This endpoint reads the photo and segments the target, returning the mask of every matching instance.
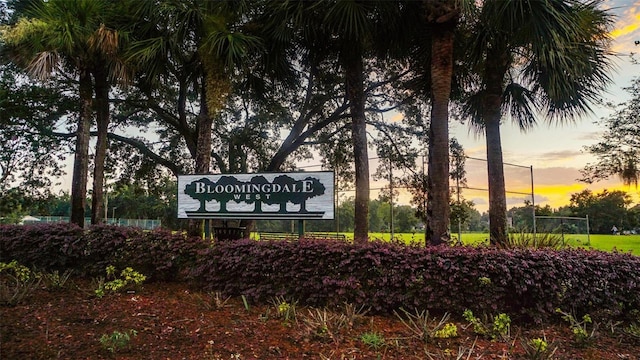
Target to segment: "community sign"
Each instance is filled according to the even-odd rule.
[[[334,219],[334,172],[297,172],[291,173],[220,174],[214,175],[188,175],[178,176],[178,218],[205,219],[217,218],[232,219]]]

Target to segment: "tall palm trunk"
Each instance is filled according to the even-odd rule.
[[[355,166],[355,180],[356,184],[355,205],[354,234],[354,243],[363,243],[368,241],[369,221],[369,192],[370,188],[369,169],[365,109],[365,101],[363,71],[364,71],[361,53],[358,49],[354,49],[349,55],[345,56],[344,61],[345,65],[346,93],[349,100],[352,120],[352,136]]]
[[[450,209],[449,204],[449,140],[448,117],[448,108],[451,89],[451,82],[453,70],[453,54],[454,38],[453,27],[446,24],[436,29],[433,34],[431,75],[432,81],[432,104],[429,136],[427,209],[426,240],[431,245],[439,245],[448,239]]]
[[[505,244],[507,237],[507,223],[506,216],[507,212],[506,205],[505,185],[500,130],[500,116],[498,112],[497,120],[495,115],[491,114],[486,114],[486,130],[487,161],[488,175],[489,199],[490,242],[492,245]],[[493,112],[490,109],[485,112]],[[489,100],[486,102],[495,102]]]
[[[73,176],[72,180],[71,199],[71,207],[70,222],[84,228],[84,216],[86,200],[89,154],[89,144],[92,110],[92,88],[90,72],[86,69],[81,69],[79,76],[79,95],[81,103],[81,107],[78,119],[78,125],[76,133],[76,146],[74,156]]]
[[[205,174],[209,173],[211,160],[212,140],[212,133],[213,119],[210,115],[205,101],[206,95],[204,95],[202,101],[199,114],[197,118],[196,133],[197,131],[195,166],[195,174]],[[206,94],[206,86],[203,89],[203,94]]]
[[[485,95],[483,101],[483,114],[487,152],[487,161],[489,196],[490,241],[491,245],[504,244],[507,240],[507,216],[505,186],[500,130],[501,116],[501,107],[504,78],[508,68],[509,58],[506,52],[500,50],[500,46],[488,51],[485,72]]]
[[[94,163],[92,201],[91,224],[98,224],[103,223],[105,211],[104,208],[104,172],[106,155],[108,142],[107,135],[110,118],[108,97],[109,87],[106,72],[102,69],[93,72],[95,84],[95,102],[97,125],[97,139]]]
[[[197,132],[195,164],[195,174],[209,174],[210,170],[212,146],[213,123],[214,117],[222,108],[225,100],[231,90],[230,85],[230,81],[224,72],[221,62],[211,57],[211,55],[203,54],[202,61],[204,71],[201,92],[201,97],[200,112],[197,119],[196,134]],[[205,224],[205,220],[194,220],[190,222],[188,233],[191,235],[202,236]]]

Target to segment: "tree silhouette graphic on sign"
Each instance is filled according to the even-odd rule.
[[[254,202],[255,204],[254,213],[262,213],[262,202],[270,203],[266,201],[266,194],[261,191],[253,194],[250,201],[246,201],[249,203]],[[262,189],[262,185],[269,184],[269,181],[263,176],[257,176],[251,178],[250,185],[257,185]]]
[[[215,199],[215,194],[209,193],[206,191],[207,187],[212,187],[216,185],[216,183],[211,181],[207,178],[203,178],[188,184],[185,187],[185,193],[194,199],[200,201],[200,206],[197,212],[206,212],[206,202]]]
[[[306,201],[311,198],[316,196],[323,195],[326,189],[325,187],[317,178],[308,177],[304,180],[296,181],[296,186],[304,190],[301,192],[296,194],[290,197],[292,203],[296,204],[300,204],[300,213],[307,213],[306,205]],[[305,191],[310,187],[310,191]]]
[[[272,195],[271,204],[280,204],[279,213],[287,213],[286,206],[287,202],[291,200],[291,195],[286,192],[282,191]],[[273,180],[273,184],[281,185],[283,189],[286,188],[292,189],[296,185],[296,180],[288,176],[284,175],[280,175]]]
[[[229,192],[223,191],[220,193],[218,193],[214,199],[220,203],[220,212],[227,212],[226,206],[229,201],[234,200],[234,191]],[[243,184],[234,177],[230,176],[221,176],[215,184],[220,185],[224,188],[229,185],[234,187]],[[237,199],[236,202],[240,202]]]

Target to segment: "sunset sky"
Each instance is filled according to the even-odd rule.
[[[526,134],[522,134],[518,128],[509,123],[505,123],[502,128],[502,143],[505,162],[533,168],[534,188],[536,204],[544,205],[548,204],[554,208],[568,204],[572,194],[588,188],[596,192],[606,189],[620,189],[634,195],[635,201],[639,201],[639,188],[623,186],[617,177],[589,185],[576,180],[581,177],[579,171],[585,164],[596,161],[590,155],[584,152],[584,146],[598,142],[603,129],[593,122],[608,115],[607,111],[594,106],[594,115],[580,120],[574,124],[556,125],[547,125],[542,118],[538,126]],[[635,46],[634,41],[640,40],[640,0],[611,0],[606,3],[617,17],[611,36],[613,40],[613,50],[620,55],[615,59],[616,69],[612,76],[614,81],[603,98],[616,104],[629,99],[630,94],[621,89],[630,85],[631,79],[640,75],[640,65],[633,65],[628,54],[640,52],[640,46]],[[464,147],[467,155],[475,158],[486,159],[485,139],[469,133],[467,125],[453,124],[451,132]],[[505,172],[507,191],[531,193],[530,170],[506,165]],[[467,178],[469,187],[487,189],[486,165],[483,161],[467,160]],[[465,198],[474,201],[478,210],[483,211],[487,208],[487,192],[466,190],[463,194]],[[507,193],[508,207],[522,205],[525,198],[530,199],[530,196]]]

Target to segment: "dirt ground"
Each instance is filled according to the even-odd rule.
[[[457,325],[457,337],[432,339],[425,343],[396,316],[371,316],[347,307],[339,312],[307,308],[276,299],[266,304],[245,304],[242,298],[226,298],[194,289],[183,283],[161,283],[147,284],[136,292],[109,294],[100,299],[94,296],[91,282],[76,280],[61,289],[53,290],[40,289],[18,306],[0,306],[0,359],[313,359],[548,359],[526,354],[523,344],[534,338],[545,338],[549,344],[548,354],[555,348],[552,359],[640,359],[640,340],[624,332],[621,326],[600,325],[591,343],[578,344],[568,324],[561,323],[540,327],[519,327],[517,323],[512,326],[509,340],[493,340],[477,336],[463,319],[449,320]],[[130,339],[114,344],[117,333],[127,334]]]

